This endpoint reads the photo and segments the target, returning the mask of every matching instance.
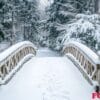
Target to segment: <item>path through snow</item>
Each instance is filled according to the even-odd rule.
[[[51,50],[48,48],[40,48],[37,53],[37,57],[57,57],[62,56],[57,52],[55,52]]]
[[[78,70],[74,65],[68,58],[64,57],[35,57],[33,58],[25,64],[24,65],[22,68],[13,78],[7,85],[0,87],[0,99],[3,100],[91,100],[91,93],[92,89],[91,87]]]

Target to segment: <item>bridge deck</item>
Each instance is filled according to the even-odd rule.
[[[82,76],[81,74],[71,61],[67,58],[63,57],[44,57],[46,58],[40,57],[35,57],[33,58],[25,64],[24,65],[22,68],[8,84],[4,86],[0,87],[0,99],[3,100],[91,100],[91,94],[92,88]]]

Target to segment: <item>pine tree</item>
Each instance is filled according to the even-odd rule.
[[[5,4],[6,3],[2,0],[0,2],[0,41],[1,41],[4,39],[4,35],[2,23],[3,17],[3,8]]]
[[[79,13],[86,13],[87,11],[91,14],[95,13],[95,0],[75,0],[75,2],[76,8],[77,8]]]
[[[34,0],[35,1],[31,1],[23,0],[25,1],[21,2],[21,6],[20,7],[22,8],[19,9],[18,22],[22,23],[21,24],[21,28],[22,26],[23,32],[22,30],[24,40],[27,40],[34,41],[34,38],[36,41],[36,36],[38,32],[37,28],[38,22],[37,22],[39,18],[38,16],[37,7],[36,9],[37,5],[37,2]]]
[[[1,23],[0,28],[2,25],[2,29],[0,30],[3,30],[4,35],[5,39],[9,41],[10,43],[11,41],[11,45],[16,42],[18,41],[27,40],[33,41],[35,39],[36,41],[36,36],[38,32],[37,28],[38,24],[37,20],[39,19],[38,15],[37,6],[37,2],[36,0],[32,1],[24,0],[2,0],[2,2],[0,2],[0,14],[1,12],[0,16],[1,20],[0,18],[0,25]]]
[[[55,0],[53,4],[51,5],[49,10],[46,12],[49,14],[49,18],[48,18],[46,26],[48,26],[46,28],[49,32],[50,33],[49,38],[51,46],[54,46],[51,48],[54,48],[57,43],[56,44],[56,40],[58,36],[62,36],[64,32],[65,31],[59,28],[60,27],[61,27],[69,22],[73,19],[77,12],[77,8],[76,10],[75,5],[73,1],[74,0]],[[62,41],[58,39],[58,42],[60,42]],[[53,44],[55,45],[52,45]]]

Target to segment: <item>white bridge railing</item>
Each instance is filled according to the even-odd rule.
[[[73,61],[78,63],[79,67],[78,67],[81,72],[82,72],[86,79],[86,76],[91,84],[92,85],[94,85],[95,82],[100,84],[100,61],[99,56],[90,49],[84,45],[80,43],[76,42],[72,41],[74,42],[70,42],[65,45],[63,49],[63,53],[73,60]]]
[[[18,70],[21,66],[22,64],[26,62],[26,60],[30,59],[31,57],[36,55],[36,50],[35,46],[30,42],[26,41],[25,42],[21,42],[14,45],[6,50],[2,53],[0,55],[0,85],[6,84],[9,80]]]

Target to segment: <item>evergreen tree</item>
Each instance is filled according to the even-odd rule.
[[[79,13],[86,13],[87,11],[91,14],[95,13],[95,0],[75,0],[75,2],[76,8],[77,8]]]
[[[16,42],[22,40],[20,41],[25,40],[29,40],[31,41],[36,40],[36,36],[38,32],[38,27],[37,29],[38,23],[38,19],[39,19],[38,15],[37,6],[37,2],[36,0],[32,1],[24,0],[4,0],[0,1],[0,14],[1,12],[0,16],[1,20],[0,18],[0,25],[1,23],[0,27],[1,31],[3,30],[2,34],[3,32],[5,39],[11,42],[11,45]],[[1,27],[2,25],[2,29]]]
[[[0,40],[1,42],[3,38],[4,40],[4,35],[2,23],[3,17],[3,8],[5,4],[6,3],[2,0],[0,2]]]
[[[75,5],[73,1],[74,0],[54,0],[54,2],[50,7],[50,9],[46,12],[49,14],[49,18],[48,18],[46,26],[48,26],[46,28],[49,32],[50,33],[49,38],[51,46],[53,46],[53,49],[57,43],[56,44],[56,40],[58,36],[62,36],[64,32],[65,31],[61,29],[61,31],[59,27],[61,27],[66,24],[73,19],[77,12],[77,8],[76,10]],[[57,42],[61,42],[61,39],[60,41],[59,38]],[[52,45],[53,44],[55,45]]]

